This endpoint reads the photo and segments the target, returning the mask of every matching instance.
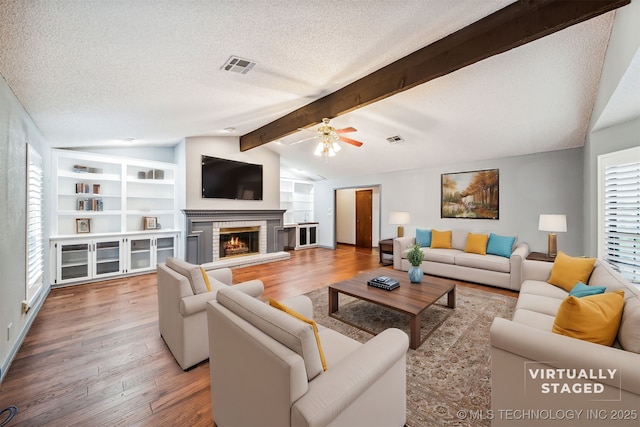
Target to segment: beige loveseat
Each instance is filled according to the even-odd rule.
[[[606,292],[624,289],[624,307],[616,342],[610,347],[553,333],[552,329],[557,311],[569,292],[547,283],[553,263],[526,260],[524,264],[524,277],[513,320],[495,318],[491,327],[492,397],[491,402],[494,418],[492,426],[597,426],[610,425],[615,426],[638,425],[640,418],[640,300],[640,291],[617,273],[604,261],[597,260],[587,284],[591,286],[606,286]],[[575,374],[583,377],[576,380],[557,377],[561,374]],[[561,420],[560,416],[574,418]]]
[[[200,267],[176,258],[169,258],[166,263],[157,264],[157,283],[159,326],[160,333],[176,360],[183,370],[207,359],[209,355],[206,312],[206,302],[215,299],[218,290],[232,286],[232,271],[228,268],[207,271],[211,288],[210,292],[195,293],[194,286],[206,286]],[[253,280],[233,286],[239,290],[257,298],[261,296],[264,288],[261,280]]]
[[[213,419],[218,427],[249,426],[293,426],[402,427],[406,420],[406,354],[408,347],[408,335],[397,329],[387,329],[364,344],[360,343],[337,332],[318,325],[320,344],[326,360],[327,370],[323,371],[322,361],[312,325],[239,292],[232,288],[220,290],[216,302],[209,302],[207,306],[209,330],[211,391]],[[305,296],[299,296],[282,302],[308,319],[312,318],[312,301]]]
[[[523,261],[529,253],[529,249],[527,243],[515,243],[509,258],[491,254],[483,255],[465,252],[468,231],[462,230],[452,230],[451,249],[442,249],[426,247],[422,247],[425,255],[421,267],[425,274],[445,277],[515,290],[519,290],[522,280],[522,267]],[[408,248],[416,243],[416,236],[406,236],[394,239],[393,257],[394,261],[394,269],[408,271],[410,267],[407,257]]]

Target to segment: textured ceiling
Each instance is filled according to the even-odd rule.
[[[254,1],[62,0],[18,1],[0,0],[0,72],[50,143],[56,147],[118,146],[123,138],[136,138],[135,145],[173,144],[189,136],[224,135],[223,128],[235,127],[232,137],[242,135],[342,87],[505,6],[513,0],[446,0]],[[265,146],[281,155],[282,165],[329,178],[446,163],[508,156],[583,146],[614,14],[608,13],[332,120],[336,127],[354,126],[359,132],[347,135],[365,143],[361,148],[347,146],[327,163],[312,155],[315,143],[287,144],[310,134],[302,132]],[[258,62],[254,69],[245,75],[219,70],[231,54]],[[407,142],[391,146],[385,138],[400,134]]]

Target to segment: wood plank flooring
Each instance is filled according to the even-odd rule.
[[[157,321],[156,273],[52,290],[34,323],[0,387],[0,410],[10,405],[18,406],[18,413],[7,427],[28,426],[212,426],[208,362],[204,362],[185,372],[180,369],[159,334]],[[318,248],[292,252],[290,260],[249,267],[234,269],[234,283],[259,278],[266,284],[264,296],[281,299],[307,292],[353,276],[360,271],[379,267],[377,249],[361,249],[340,244],[336,250]],[[514,296],[514,292],[476,285],[465,285]]]

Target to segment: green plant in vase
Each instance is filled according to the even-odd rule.
[[[411,246],[407,254],[407,259],[411,266],[408,272],[409,278],[412,283],[420,283],[423,276],[423,272],[420,266],[424,258],[424,252],[418,244]]]

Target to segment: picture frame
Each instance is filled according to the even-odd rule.
[[[90,233],[90,218],[76,218],[76,233],[80,234],[85,233]]]
[[[499,169],[494,169],[481,170],[441,174],[441,218],[487,219],[494,220],[499,220]]]
[[[157,218],[155,217],[144,217],[143,222],[143,226],[144,230],[153,230],[157,229]]]

